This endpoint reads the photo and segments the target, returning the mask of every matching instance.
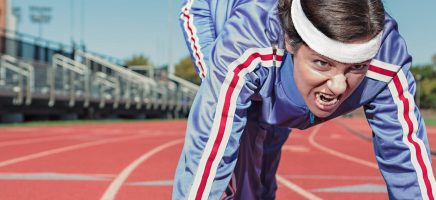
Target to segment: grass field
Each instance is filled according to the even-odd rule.
[[[436,126],[436,118],[434,117],[428,117],[424,119],[426,124],[427,125],[431,125]]]
[[[99,120],[73,120],[61,121],[63,120],[55,121],[57,120],[51,121],[39,121],[19,123],[11,123],[1,124],[0,122],[0,127],[10,127],[33,126],[48,126],[69,125],[92,124],[101,124],[116,123],[129,122],[152,121],[160,121],[163,119],[103,119]],[[436,126],[436,111],[432,110],[423,110],[422,112],[425,122],[426,125]],[[365,118],[363,111],[363,109],[359,109],[353,112],[353,117],[358,117]]]
[[[434,110],[423,110],[422,112],[426,125],[431,125],[435,126],[436,124],[436,111]]]

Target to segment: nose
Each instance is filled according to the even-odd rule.
[[[347,87],[346,78],[344,75],[345,74],[338,74],[334,76],[329,80],[327,81],[327,85],[331,92],[332,92],[336,95],[340,95],[344,93]]]

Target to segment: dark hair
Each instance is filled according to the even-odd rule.
[[[365,38],[372,38],[382,31],[384,26],[384,8],[381,0],[301,0],[301,4],[304,12],[309,20],[313,23],[315,27],[328,37],[335,40],[346,43]],[[278,9],[278,13],[284,33],[288,34],[288,40],[293,48],[298,49],[299,46],[304,43],[294,27],[291,16],[291,10],[292,0],[279,0]]]

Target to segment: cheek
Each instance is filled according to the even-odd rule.
[[[294,79],[298,89],[303,96],[305,96],[305,94],[307,94],[310,89],[310,85],[307,83],[306,78],[306,71],[304,65],[301,64],[297,62],[294,68]]]
[[[365,75],[363,74],[355,74],[357,75],[352,75],[348,77],[347,76],[347,80],[349,92],[352,92],[358,87],[365,77]]]
[[[318,71],[314,69],[313,69],[307,64],[301,64],[303,65],[296,66],[294,70],[294,78],[298,88],[303,92],[308,93],[312,89],[322,85],[326,81],[326,77]]]

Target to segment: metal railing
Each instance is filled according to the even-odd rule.
[[[55,104],[56,96],[60,93],[68,96],[69,102],[69,107],[74,107],[77,97],[83,97],[85,106],[89,105],[90,97],[90,72],[88,68],[84,65],[60,54],[56,54],[53,56],[51,68],[47,72],[47,84],[49,87],[49,100],[48,104],[51,108]]]
[[[0,86],[8,87],[12,87],[12,91],[17,94],[12,100],[14,105],[22,105],[24,102],[26,105],[30,105],[32,101],[32,92],[34,89],[34,70],[33,66],[8,55],[2,55],[0,63]]]
[[[96,72],[93,77],[94,77],[93,85],[96,86],[98,92],[99,100],[99,106],[100,108],[104,108],[106,104],[106,101],[111,100],[113,100],[113,108],[118,108],[119,103],[120,99],[120,84],[118,79],[114,77],[108,75],[102,72]]]
[[[129,114],[135,109],[139,110],[143,108],[154,113],[161,112],[162,116],[170,114],[174,116],[187,113],[199,87],[194,84],[174,75],[169,75],[160,79],[151,78],[108,61],[92,54],[78,51],[74,60],[62,54],[53,54],[50,63],[34,62],[30,64],[21,60],[8,55],[1,56],[0,65],[0,92],[7,95],[11,95],[13,105],[30,105],[34,100],[39,106],[41,102],[51,107],[59,105],[56,109],[73,111],[64,107],[66,106],[71,108],[80,104],[80,108],[86,108],[92,106],[91,110],[107,108],[109,104],[114,109],[120,108],[122,104]]]
[[[199,86],[188,81],[175,75],[171,74],[169,74],[168,78],[172,81],[178,84],[178,91],[177,95],[178,103],[177,107],[175,109],[178,111],[182,110],[186,112],[188,111],[190,105],[192,105],[194,99],[197,92],[199,88]]]
[[[142,104],[152,104],[156,103],[160,101],[155,94],[159,92],[157,89],[158,84],[152,79],[144,76],[129,69],[117,65],[112,63],[92,54],[79,51],[77,51],[75,60],[80,62],[87,66],[91,73],[103,73],[108,76],[112,77],[112,81],[117,80],[116,82],[119,86],[119,89],[116,89],[118,97],[120,101],[116,102],[123,102],[127,110],[132,106],[132,104],[136,104],[136,108],[139,109],[142,107]],[[108,86],[112,84],[107,84]]]

